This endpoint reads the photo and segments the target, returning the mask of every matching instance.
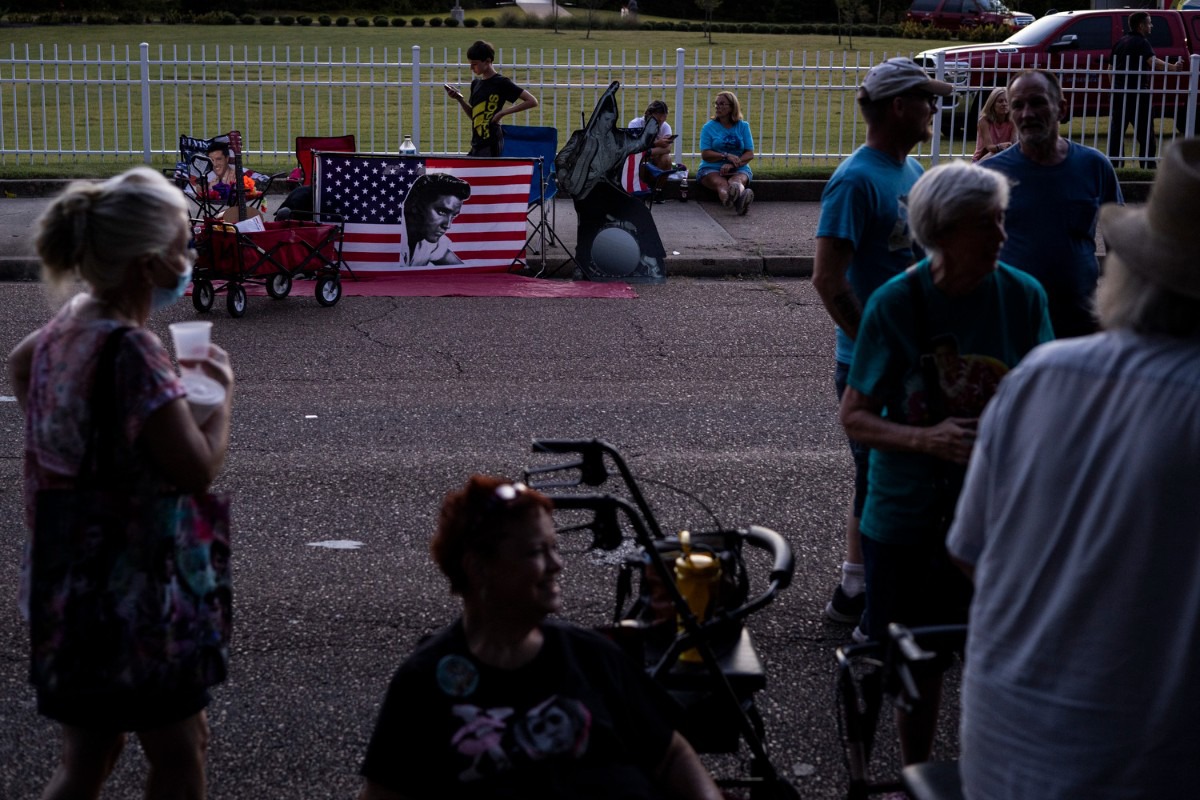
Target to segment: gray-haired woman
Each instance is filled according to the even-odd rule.
[[[25,416],[25,504],[27,525],[34,529],[37,492],[77,487],[93,423],[90,399],[99,353],[115,329],[128,327],[113,363],[118,430],[111,459],[134,493],[150,497],[166,491],[201,492],[213,481],[223,461],[228,443],[233,377],[225,351],[213,345],[205,362],[188,362],[225,387],[225,402],[200,426],[193,420],[183,387],[159,338],[144,327],[150,313],[181,298],[191,275],[190,227],[183,195],[157,172],[140,167],[98,184],[72,183],[41,216],[36,242],[45,278],[52,288],[63,290],[82,278],[87,290],[70,298],[48,323],[26,337],[9,356],[10,380]],[[122,749],[127,731],[136,731],[150,764],[146,798],[202,798],[205,791],[204,761],[208,732],[205,714],[208,692],[155,692],[133,689],[81,695],[39,684],[37,696],[39,713],[61,723],[63,741],[60,762],[42,798],[97,798]],[[22,605],[27,607],[31,588],[30,547],[22,571]],[[106,586],[94,586],[94,593],[77,601],[101,603]]]
[[[1033,278],[997,260],[1005,238],[1004,215],[1009,189],[1002,175],[960,162],[933,168],[916,183],[908,195],[909,220],[914,236],[930,255],[874,292],[864,311],[840,416],[848,436],[871,447],[867,495],[861,521],[866,579],[868,636],[882,642],[889,622],[922,625],[964,622],[970,595],[969,585],[945,554],[945,537],[974,441],[977,421],[1003,375],[1036,345],[1052,338],[1045,294]],[[922,696],[934,699],[917,714],[898,714],[902,756],[906,764],[927,760],[934,729],[941,672],[935,669],[921,675]]]

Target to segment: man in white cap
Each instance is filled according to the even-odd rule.
[[[866,143],[840,164],[823,192],[812,283],[837,327],[835,384],[839,401],[845,387],[863,308],[874,289],[916,261],[905,205],[906,194],[924,171],[918,161],[908,155],[914,147],[932,138],[932,118],[938,107],[938,98],[952,94],[952,85],[933,79],[910,58],[892,58],[870,68],[856,96],[867,128]],[[851,439],[850,446],[855,464],[855,491],[846,525],[846,553],[841,580],[824,612],[831,621],[849,625],[859,623],[865,604],[865,586],[859,527],[867,484],[868,449]],[[862,638],[862,625],[854,633]]]
[[[1099,269],[1095,251],[1096,223],[1101,204],[1124,202],[1113,167],[1105,155],[1096,149],[1068,141],[1059,135],[1059,122],[1067,117],[1068,105],[1056,75],[1045,70],[1029,70],[1019,73],[1008,83],[1009,114],[1017,129],[1019,143],[979,164],[1004,174],[1013,185],[1006,220],[1008,238],[1000,254],[1001,260],[1036,277],[1048,294],[1052,324],[1057,338],[1086,335],[1098,328],[1093,307]]]
[[[1105,333],[1039,347],[1005,378],[983,416],[948,546],[976,581],[963,684],[960,769],[967,797],[1156,798],[1196,796],[1200,778],[1200,504],[1195,496],[1200,457],[1200,232],[1193,209],[1200,194],[1200,139],[1189,139],[1168,149],[1146,207],[1103,206],[1100,224],[1110,248],[1097,306]]]

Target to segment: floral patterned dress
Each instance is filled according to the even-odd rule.
[[[90,423],[91,388],[99,353],[107,338],[119,323],[110,319],[78,319],[69,309],[81,299],[76,297],[43,328],[33,355],[25,419],[24,484],[25,518],[30,532],[22,565],[20,599],[22,612],[27,618],[36,493],[43,489],[72,488],[84,458]],[[122,428],[114,463],[135,490],[157,493],[171,489],[137,441],[147,419],[162,406],[187,394],[158,336],[143,328],[132,328],[126,335],[116,363],[117,411]]]

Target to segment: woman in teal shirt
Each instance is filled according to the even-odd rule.
[[[885,642],[887,626],[894,621],[911,627],[965,622],[971,587],[946,554],[945,538],[974,443],[977,421],[1005,373],[1037,345],[1052,338],[1045,292],[1033,277],[997,259],[1006,237],[1004,223],[1008,192],[1006,179],[980,167],[955,162],[926,171],[908,193],[908,218],[913,235],[930,256],[885,283],[872,295],[864,311],[840,415],[849,437],[871,447],[867,495],[860,524],[864,556],[868,637]],[[897,714],[902,758],[905,764],[927,761],[935,727],[941,676],[939,665],[929,665],[915,673],[922,698],[930,700],[917,711]]]
[[[733,206],[739,215],[745,215],[754,197],[754,192],[747,186],[753,175],[748,163],[754,158],[754,144],[750,126],[742,119],[739,102],[733,92],[723,91],[718,93],[714,102],[714,114],[701,130],[700,143],[702,160],[698,173],[702,184],[717,193],[724,207]]]

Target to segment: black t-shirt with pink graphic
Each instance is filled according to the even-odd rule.
[[[370,781],[413,798],[623,798],[637,800],[661,797],[650,778],[666,751],[673,732],[667,718],[669,700],[649,678],[613,644],[594,632],[557,622],[544,622],[545,644],[533,662],[515,670],[498,669],[479,662],[469,652],[460,620],[428,640],[403,664],[392,679],[361,772]]]

